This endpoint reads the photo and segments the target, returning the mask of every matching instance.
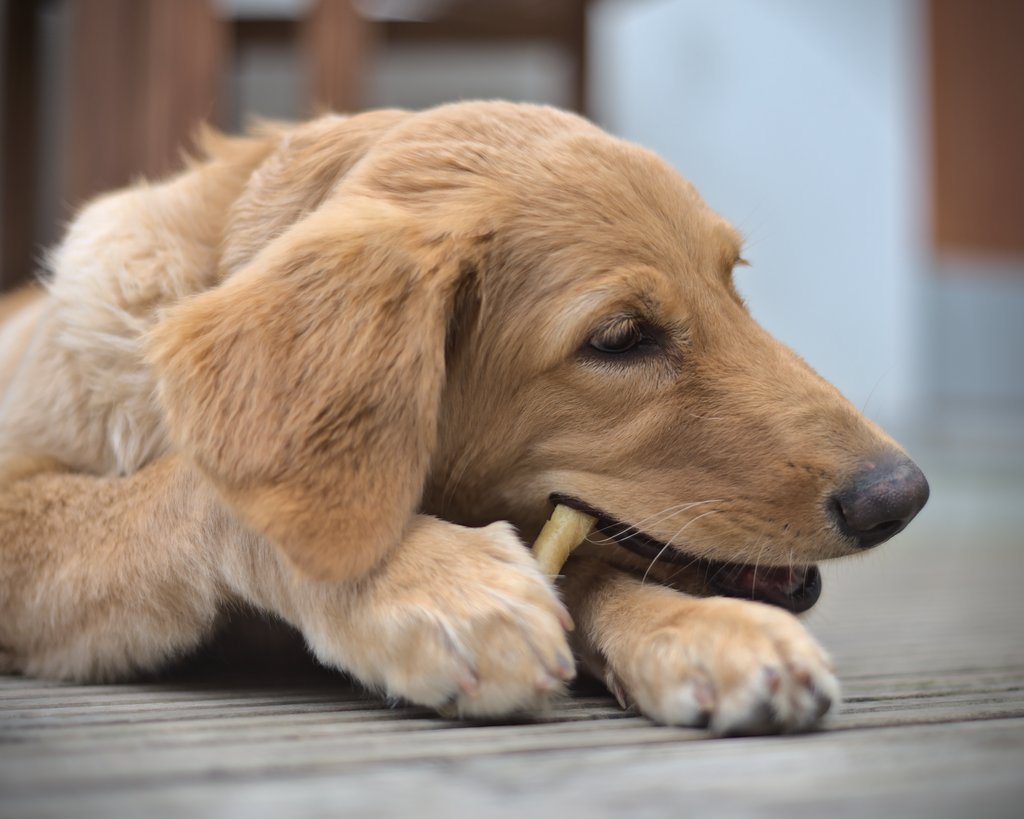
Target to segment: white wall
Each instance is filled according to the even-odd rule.
[[[596,118],[610,130],[660,152],[747,236],[751,268],[736,277],[756,316],[871,415],[888,424],[904,427],[919,409],[923,388],[920,374],[922,235],[921,77],[922,8],[914,0],[605,0],[594,7],[591,34],[595,61],[592,87],[600,90],[591,103]]]

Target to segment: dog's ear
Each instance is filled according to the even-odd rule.
[[[459,253],[455,239],[418,234],[410,219],[394,207],[368,199],[325,205],[269,243],[254,260],[220,286],[181,303],[160,321],[149,339],[149,356],[159,377],[159,392],[173,440],[216,486],[226,501],[251,525],[268,535],[307,576],[340,580],[367,571],[400,540],[420,500],[435,441],[445,372],[445,334],[462,275],[472,267]]]

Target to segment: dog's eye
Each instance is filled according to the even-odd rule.
[[[642,327],[633,321],[619,321],[595,334],[589,341],[589,346],[592,350],[609,355],[621,355],[635,350],[651,340],[643,331]]]
[[[636,348],[642,342],[642,335],[638,327],[632,326],[626,326],[610,332],[606,332],[595,336],[590,340],[590,346],[599,352],[607,354],[620,354],[628,352]]]

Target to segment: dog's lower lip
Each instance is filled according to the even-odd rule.
[[[701,571],[711,588],[719,595],[768,603],[795,613],[801,613],[810,609],[819,599],[822,585],[820,573],[816,565],[788,566],[757,566],[696,557],[679,551],[638,531],[633,527],[618,521],[595,507],[569,496],[551,495],[552,503],[564,504],[598,518],[598,530],[610,542],[643,557],[677,565],[696,568]]]
[[[711,585],[723,595],[756,600],[777,606],[798,614],[808,610],[817,602],[821,592],[821,575],[816,565],[801,566],[771,567],[723,563],[716,574],[709,578]]]

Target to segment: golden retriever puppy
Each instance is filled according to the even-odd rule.
[[[730,281],[741,239],[668,164],[572,115],[526,104],[464,103],[420,113],[383,111],[266,129],[247,138],[206,137],[203,156],[174,178],[101,196],[83,209],[50,259],[42,286],[0,306],[0,665],[4,671],[77,680],[111,679],[159,666],[207,640],[219,611],[243,601],[295,625],[319,659],[390,695],[468,715],[496,715],[544,706],[575,675],[575,658],[651,719],[728,734],[800,730],[815,725],[839,693],[828,658],[792,614],[809,608],[819,595],[818,561],[861,552],[898,532],[927,500],[927,481],[899,447],[752,319]],[[555,500],[595,514],[600,528],[566,565],[558,593],[524,546],[538,531]]]

